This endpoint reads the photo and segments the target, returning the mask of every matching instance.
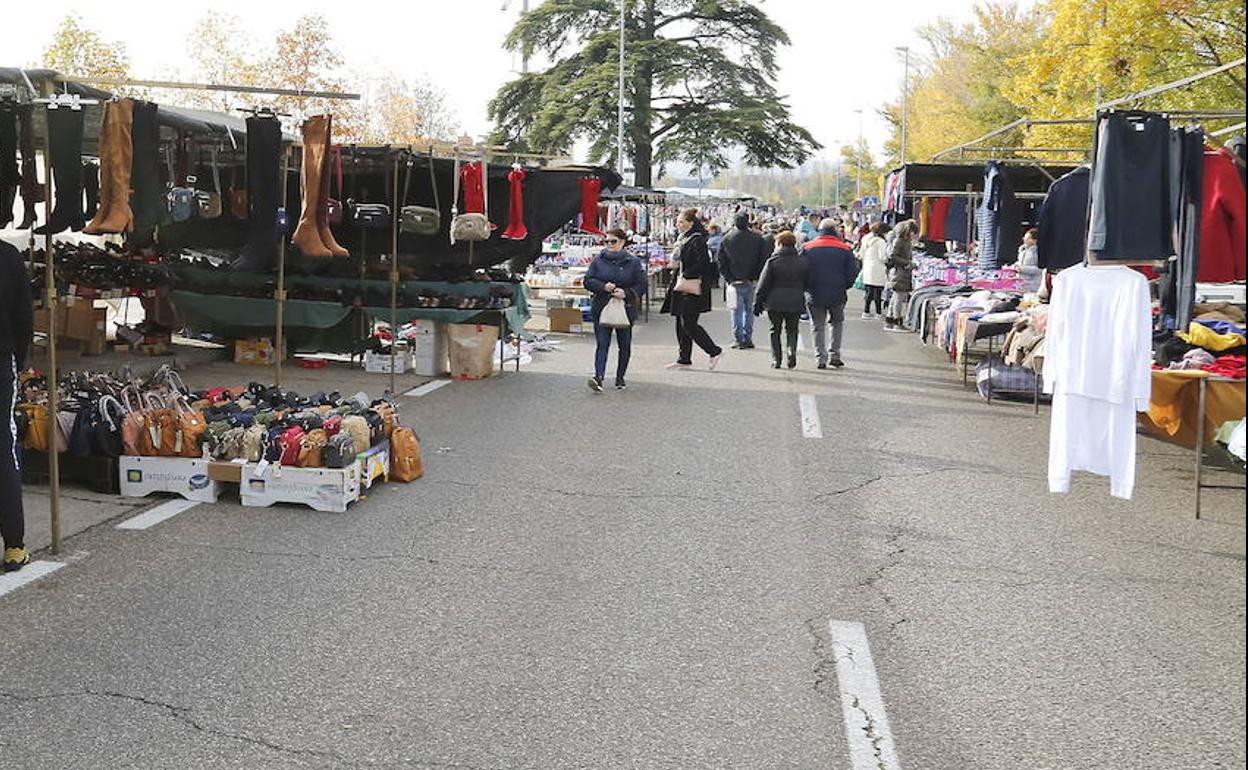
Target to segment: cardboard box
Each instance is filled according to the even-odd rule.
[[[388,479],[390,464],[390,443],[388,439],[357,455],[357,463],[360,469],[362,489],[370,489],[374,481],[379,478]]]
[[[36,332],[47,333],[49,329],[49,311],[45,308],[41,308],[34,311],[34,329]],[[65,305],[58,303],[57,308],[55,330],[58,337],[64,337],[67,315],[67,309]]]
[[[63,334],[68,338],[85,341],[90,341],[105,334],[107,318],[107,308],[94,309],[93,302],[84,300],[75,303],[67,307],[65,326]]]
[[[125,497],[144,497],[154,492],[164,492],[176,494],[188,500],[203,502],[216,502],[220,493],[220,483],[209,476],[208,462],[202,459],[124,456],[119,459],[119,474],[121,495]]]
[[[494,354],[499,337],[499,327],[482,324],[453,324],[448,326],[450,374],[453,379],[462,380],[473,380],[487,378],[494,374]]]
[[[251,365],[262,365],[269,366],[275,363],[275,351],[272,342],[269,338],[262,338],[255,340],[235,340],[235,363]]]
[[[389,373],[391,369],[391,357],[389,353],[377,353],[369,351],[364,354],[363,367],[366,372],[373,373]],[[400,374],[405,373],[412,366],[411,355],[405,351],[397,351],[393,359],[395,373]]]
[[[571,326],[578,326],[578,334],[583,323],[583,312],[578,308],[549,308],[548,313],[551,332],[566,333],[572,333]]]
[[[211,480],[219,482],[237,484],[241,483],[243,471],[245,463],[240,461],[210,461],[208,465],[208,475]]]
[[[267,507],[277,503],[294,503],[306,505],[318,511],[333,512],[345,512],[349,504],[359,498],[361,466],[358,462],[341,469],[291,467],[265,463],[248,463],[244,468],[240,485],[240,500],[245,507]]]

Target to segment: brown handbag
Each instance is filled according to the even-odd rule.
[[[206,421],[200,412],[196,411],[186,403],[185,399],[180,398],[174,401],[175,423],[175,439],[173,449],[175,456],[189,458],[202,458],[201,438],[207,427]]]
[[[412,429],[400,427],[395,429],[391,437],[390,457],[391,463],[391,478],[401,482],[408,482],[421,478],[423,474],[423,461],[421,456],[418,438]]]
[[[238,186],[237,178],[237,164],[231,170],[231,183],[227,193],[230,213],[235,219],[245,220],[249,218],[249,202],[247,190]]]
[[[328,442],[328,436],[325,430],[317,428],[310,431],[302,438],[297,461],[298,467],[309,468],[316,468],[323,466],[323,451]]]

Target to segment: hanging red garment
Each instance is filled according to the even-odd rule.
[[[463,191],[464,205],[460,213],[485,213],[485,204],[483,171],[481,162],[471,162],[463,165],[460,170],[461,186]]]
[[[522,240],[528,237],[528,231],[524,221],[524,212],[523,183],[527,176],[523,168],[515,167],[508,175],[508,180],[510,184],[508,225],[501,237],[509,239]]]
[[[1248,220],[1245,212],[1246,202],[1244,184],[1233,159],[1225,151],[1205,153],[1204,163],[1199,266],[1197,280],[1201,282],[1227,282],[1245,280],[1246,241],[1245,230]]]
[[[946,219],[953,199],[947,197],[938,197],[933,200],[929,217],[929,239],[933,241],[942,242],[946,240]]]
[[[579,181],[582,197],[582,207],[581,214],[582,218],[581,229],[592,234],[602,235],[604,231],[600,230],[598,205],[602,184],[601,180],[596,177],[584,177]]]

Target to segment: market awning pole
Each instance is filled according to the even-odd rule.
[[[59,453],[61,448],[58,436],[58,413],[59,409],[57,345],[57,327],[58,305],[54,274],[53,229],[50,224],[53,204],[50,128],[49,121],[45,126],[46,138],[44,154],[45,178],[45,222],[48,232],[45,236],[45,289],[44,304],[47,321],[48,372],[47,377],[48,402],[47,409],[48,463],[50,491],[50,519],[51,553],[59,554],[61,539],[59,506],[60,500]]]
[[[398,239],[400,211],[402,203],[399,199],[398,185],[399,169],[399,154],[395,153],[393,161],[392,198],[394,202],[392,210],[392,246],[390,264],[390,331],[391,341],[390,348],[389,391],[392,396],[397,393],[395,368],[397,347],[399,340],[397,321],[397,290],[399,278],[398,261]]]
[[[286,299],[285,278],[287,233],[283,231],[280,235],[278,257],[278,282],[274,297],[276,302],[275,335],[275,384],[280,388],[282,384],[282,374],[285,342],[284,335],[284,303]],[[282,190],[282,207],[286,214],[289,224],[288,199],[288,179],[290,147],[288,146],[283,149],[281,178]]]

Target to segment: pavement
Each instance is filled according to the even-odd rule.
[[[144,531],[98,525],[66,539],[58,571],[0,597],[0,764],[5,768],[399,768],[477,770],[608,768],[959,770],[1190,770],[1245,765],[1245,504],[1243,491],[1207,491],[1203,520],[1193,519],[1191,452],[1141,436],[1135,499],[1112,500],[1106,479],[1080,475],[1065,497],[1046,492],[1047,408],[979,399],[939,352],[855,318],[847,321],[844,371],[815,371],[808,350],[796,371],[771,371],[765,350],[728,351],[719,370],[668,371],[675,340],[666,318],[638,328],[628,391],[593,395],[586,386],[593,342],[576,336],[520,372],[403,399],[402,416],[421,436],[427,476],[411,485],[384,484],[343,515],[294,508],[247,509],[232,501],[197,506]],[[804,437],[801,396],[813,397],[822,436]],[[860,624],[869,644],[850,648],[832,623]],[[727,342],[728,315],[720,309],[706,318],[716,340]]]

